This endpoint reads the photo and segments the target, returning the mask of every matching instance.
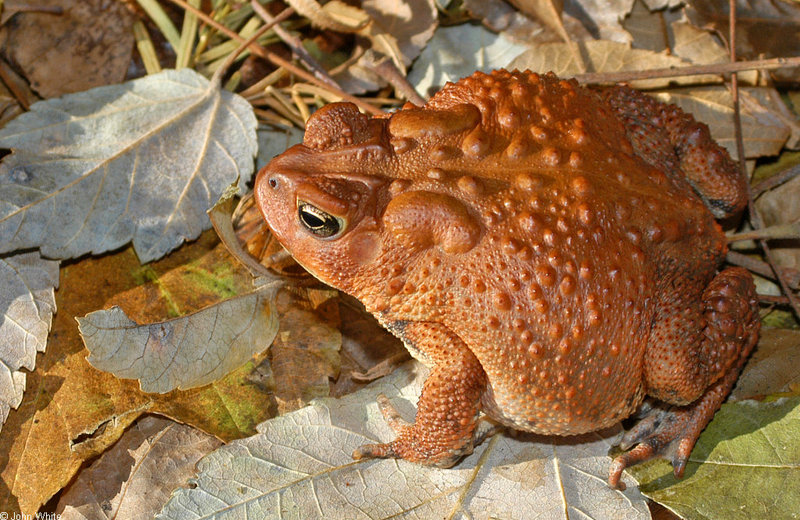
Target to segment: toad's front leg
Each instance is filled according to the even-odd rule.
[[[463,456],[472,452],[474,434],[478,419],[480,400],[487,384],[486,375],[478,360],[464,342],[444,325],[425,322],[399,322],[390,327],[403,341],[416,357],[424,359],[432,365],[431,373],[425,381],[419,401],[415,423],[411,425],[405,423],[386,399],[378,399],[382,411],[390,425],[398,434],[394,441],[386,444],[370,444],[359,447],[352,455],[356,459],[371,457],[396,457],[415,462],[449,468]]]

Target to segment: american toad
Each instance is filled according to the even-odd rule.
[[[260,171],[255,187],[258,204],[275,236],[303,267],[323,282],[355,296],[432,371],[424,384],[414,425],[404,424],[384,399],[382,410],[398,433],[393,443],[361,446],[355,457],[394,457],[447,467],[471,451],[479,412],[515,429],[555,435],[578,434],[610,426],[638,411],[646,395],[659,402],[621,442],[626,451],[613,462],[608,482],[617,487],[623,468],[656,455],[671,457],[676,475],[681,475],[695,441],[731,388],[757,337],[760,322],[752,277],[742,268],[719,269],[726,252],[726,239],[715,219],[737,214],[746,205],[746,187],[730,157],[710,137],[707,127],[678,109],[623,86],[597,93],[551,75],[499,71],[476,74],[444,87],[423,107],[408,105],[390,115],[370,119],[348,103],[327,104],[309,119],[303,144],[292,147]]]

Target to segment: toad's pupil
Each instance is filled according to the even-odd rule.
[[[299,218],[304,226],[315,235],[322,237],[329,237],[334,235],[338,232],[340,228],[338,220],[334,217],[315,207],[308,204],[302,204],[298,209]]]

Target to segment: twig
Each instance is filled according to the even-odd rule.
[[[771,266],[767,263],[747,255],[733,251],[727,251],[726,261],[731,264],[743,267],[765,278],[776,280],[775,274]],[[779,267],[788,284],[792,289],[796,289],[800,288],[800,271],[789,267]]]
[[[761,302],[770,304],[775,305],[785,305],[789,304],[788,298],[784,296],[778,296],[759,294],[758,297]]]
[[[4,10],[14,13],[14,14],[24,12],[35,12],[62,15],[64,9],[60,6],[51,6],[47,5],[9,2],[5,2]]]
[[[374,72],[389,82],[400,96],[414,104],[420,106],[425,104],[425,100],[408,81],[405,75],[403,75],[391,59],[387,57],[385,57],[377,62],[373,68]]]
[[[257,30],[248,38],[240,43],[239,47],[229,54],[215,72],[211,80],[213,82],[221,83],[221,78],[225,75],[227,70],[234,62],[239,55],[266,32],[271,29],[271,25],[268,23],[257,29]]]
[[[318,79],[312,74],[296,66],[275,53],[269,51],[260,45],[254,42],[247,46],[251,52],[281,67],[309,82],[333,92],[343,99],[350,101],[369,114],[378,115],[384,113],[379,109],[369,104],[358,98],[338,89],[333,88]],[[206,24],[216,29],[232,39],[240,43],[246,40],[235,32],[209,17],[206,13],[189,5],[183,0],[169,0],[173,3],[193,13]]]
[[[5,85],[23,109],[27,111],[30,107],[30,97],[28,94],[28,90],[15,81],[15,74],[4,60],[0,59],[0,79]]]
[[[745,166],[745,158],[740,115],[737,73],[733,72],[731,79],[731,84],[734,112],[735,131],[740,173],[746,182],[748,199],[748,209],[752,226],[756,231],[764,227],[763,222],[755,206],[753,195]],[[780,270],[766,239],[759,239],[758,242],[782,290],[794,312],[796,317],[800,318],[800,303]],[[736,0],[729,0],[729,51],[732,63],[736,61]]]
[[[760,182],[752,188],[754,198],[757,198],[761,194],[774,188],[792,179],[800,174],[800,163],[784,170],[780,173],[772,176]]]
[[[703,65],[695,65],[683,67],[674,67],[644,70],[640,71],[628,71],[609,73],[592,73],[580,74],[573,76],[580,84],[610,84],[638,80],[660,78],[712,74],[726,74],[749,70],[771,70],[783,68],[791,68],[800,66],[800,57],[790,57],[786,58],[778,58]]]
[[[292,51],[306,67],[313,71],[317,78],[318,78],[329,86],[338,89],[342,88],[328,74],[326,70],[309,54],[299,39],[288,32],[281,25],[274,23],[275,18],[260,4],[258,0],[251,0],[251,5],[255,13],[262,18],[265,22],[274,24],[274,31],[283,42],[292,49]],[[288,7],[277,16],[282,17],[285,13],[292,14],[296,11],[291,7]]]
[[[727,236],[728,243],[752,240],[795,240],[800,239],[800,221],[796,221],[788,224],[780,224],[761,228],[757,230],[747,231]]]

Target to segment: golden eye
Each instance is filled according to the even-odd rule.
[[[332,215],[306,202],[298,201],[298,216],[301,223],[306,229],[316,236],[323,238],[329,238],[335,236],[341,232],[344,227],[344,223],[343,219]]]

